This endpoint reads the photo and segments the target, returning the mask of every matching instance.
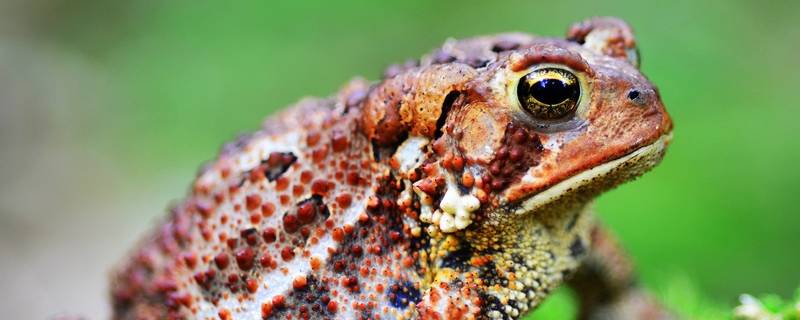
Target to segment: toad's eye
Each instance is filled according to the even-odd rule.
[[[519,101],[523,108],[536,118],[544,120],[554,120],[562,118],[574,112],[577,106],[580,95],[580,86],[578,78],[572,72],[558,68],[542,68],[531,72],[521,78],[517,87],[517,94]]]

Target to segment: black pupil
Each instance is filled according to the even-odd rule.
[[[542,103],[550,105],[557,105],[576,95],[577,91],[577,85],[568,85],[563,81],[556,79],[542,79],[533,84],[530,89],[529,93],[537,100]]]

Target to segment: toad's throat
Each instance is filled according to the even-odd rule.
[[[562,199],[569,195],[582,194],[584,198],[590,198],[609,188],[637,177],[656,165],[663,157],[666,147],[672,139],[672,132],[663,135],[651,144],[646,145],[620,157],[590,168],[559,182],[552,186],[523,200],[515,209],[515,213],[522,214],[541,209]],[[579,196],[576,200],[582,200]]]

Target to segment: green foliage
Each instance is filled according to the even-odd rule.
[[[789,320],[796,320],[800,319],[800,288],[799,286],[791,300],[785,300],[778,295],[772,294],[762,295],[759,299],[749,295],[742,295],[740,298],[740,304],[734,311],[734,318],[742,320],[770,319]]]
[[[730,319],[731,306],[722,305],[705,296],[689,278],[685,276],[675,276],[661,288],[648,288],[656,294],[657,299],[670,311],[687,319]],[[563,288],[556,291],[551,298],[545,301],[541,307],[530,314],[526,319],[572,319],[577,312],[569,289]]]
[[[672,278],[661,288],[655,288],[656,295],[664,305],[670,310],[679,315],[688,319],[726,319],[730,318],[730,306],[717,302],[716,300],[704,295],[697,286],[687,275],[677,275]]]

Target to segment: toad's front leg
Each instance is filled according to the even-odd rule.
[[[648,293],[637,284],[635,271],[632,263],[624,251],[608,231],[600,225],[595,225],[591,232],[591,249],[579,268],[567,283],[574,291],[578,301],[579,307],[578,319],[673,319],[676,317],[671,314]]]

